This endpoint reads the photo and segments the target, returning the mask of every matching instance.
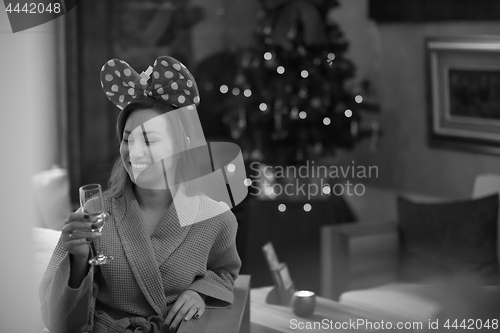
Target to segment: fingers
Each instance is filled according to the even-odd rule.
[[[76,239],[69,241],[66,242],[67,247],[70,248],[80,245],[84,244],[88,244],[88,243],[92,242],[93,239],[91,238],[78,238],[80,239]]]
[[[90,237],[92,238],[99,237],[102,233],[93,231],[93,224],[90,222],[71,222],[67,224],[62,228],[62,240],[65,241],[78,238],[85,238]]]
[[[194,306],[191,306],[186,314],[183,319],[184,321],[188,321],[192,319],[197,313],[200,309],[200,306],[192,305]],[[195,318],[199,318],[199,315],[198,317]]]
[[[78,212],[73,212],[75,213],[70,213],[66,220],[65,219],[65,224],[69,223],[73,221],[83,221],[89,218],[89,215],[87,214],[82,213]]]
[[[193,307],[196,312],[196,309],[193,302],[187,302],[182,305],[182,306],[178,311],[169,326],[169,331],[171,332],[175,332],[183,320],[188,321],[184,318],[187,318],[188,313]]]
[[[182,304],[180,298],[178,298],[168,313],[168,314],[165,320],[165,325],[169,326],[179,310],[182,307],[183,303],[182,301]]]
[[[69,215],[65,221],[65,224],[71,223],[71,222],[75,221],[99,223],[103,223],[109,220],[110,216],[111,216],[108,212],[104,212],[103,214],[97,216],[93,216],[93,217],[88,214],[83,213],[76,211],[78,212],[70,213]]]
[[[80,230],[94,232],[100,232],[105,222],[110,218],[110,214],[105,212],[103,217],[92,217],[87,214],[81,213],[70,213],[65,222],[65,226],[61,229],[63,234],[72,234],[76,230]],[[85,237],[92,237],[96,235],[94,235],[86,234]]]
[[[62,241],[67,243],[68,242],[79,239],[87,239],[91,241],[102,236],[102,232],[94,232],[89,229],[81,230],[83,229],[76,229],[72,231],[63,232],[62,235]]]
[[[204,306],[199,307],[194,315],[194,318],[197,319],[203,316],[203,315],[205,311],[205,306],[203,305]]]
[[[175,332],[178,328],[182,321],[188,321],[194,318],[196,319],[202,316],[205,310],[205,304],[203,298],[197,293],[191,290],[186,290],[180,295],[170,310],[165,320],[165,325],[169,326],[169,332]]]
[[[86,214],[77,212],[75,213],[70,213],[65,222],[65,224],[62,229],[61,239],[63,248],[76,257],[88,257],[89,249],[89,245],[93,240],[102,236],[100,231],[101,227],[97,225],[99,219],[93,218]],[[103,221],[99,224],[103,225]]]

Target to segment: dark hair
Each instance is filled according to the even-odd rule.
[[[121,143],[126,122],[130,115],[135,111],[149,109],[156,110],[160,115],[175,110],[176,108],[159,100],[149,97],[138,97],[124,108],[118,117],[116,127],[116,132],[119,142]],[[122,196],[124,191],[127,186],[132,186],[132,182],[124,166],[120,156],[114,161],[108,184],[108,188],[105,194],[108,197],[116,198]],[[180,118],[174,115],[168,119],[174,122],[171,126],[174,142],[181,150],[186,152],[183,157],[183,164],[188,163],[193,166],[195,166],[192,154],[189,153],[189,148],[186,144],[186,137],[189,137],[189,126],[184,126]],[[183,174],[187,168],[179,167],[177,168],[180,179],[184,179]],[[191,188],[188,192],[193,192]]]

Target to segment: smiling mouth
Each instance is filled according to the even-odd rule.
[[[148,167],[151,164],[137,163],[130,163],[131,167],[136,170],[142,170]]]

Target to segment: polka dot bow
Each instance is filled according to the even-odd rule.
[[[200,100],[197,85],[192,75],[186,67],[179,61],[169,56],[161,56],[155,60],[153,67],[149,66],[147,70],[139,74],[128,64],[122,60],[116,59],[110,60],[102,66],[100,77],[101,81],[101,85],[109,100],[122,110],[131,102],[139,96],[149,96],[156,99],[160,99],[174,107],[178,108],[194,104],[198,105]]]

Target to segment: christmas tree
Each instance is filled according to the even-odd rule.
[[[212,57],[204,63],[204,68],[224,68],[218,75],[202,81],[207,75],[199,74],[202,98],[211,108],[218,105],[214,111],[221,119],[232,139],[240,145],[247,161],[261,161],[267,164],[285,165],[302,163],[306,160],[333,153],[338,147],[351,148],[360,140],[370,135],[374,129],[360,125],[363,112],[377,111],[377,106],[363,100],[364,92],[369,88],[367,82],[348,88],[347,82],[355,76],[355,66],[344,55],[349,45],[339,26],[328,17],[329,10],[339,5],[336,0],[262,0],[262,9],[259,13],[259,24],[256,29],[256,42],[253,47],[230,54],[226,53]]]

